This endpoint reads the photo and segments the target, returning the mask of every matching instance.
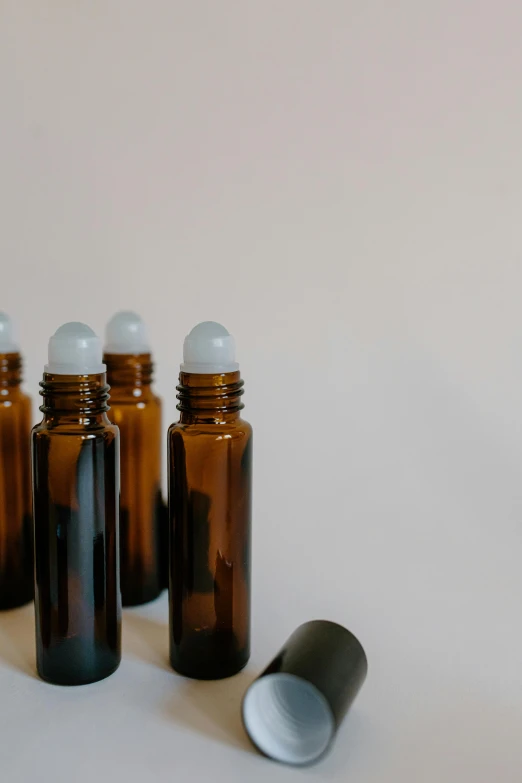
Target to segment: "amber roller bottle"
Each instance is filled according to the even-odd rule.
[[[118,507],[119,489],[119,429],[107,420],[108,390],[100,340],[88,326],[78,323],[68,323],[58,329],[49,342],[49,361],[45,369],[41,386],[43,421],[33,429],[32,440],[34,525],[35,529],[35,595],[37,670],[42,678],[55,684],[78,685],[96,681],[108,676],[119,666],[121,655],[121,603],[119,577]]]
[[[107,324],[104,358],[111,397],[109,419],[120,429],[121,459],[120,538],[120,575],[123,606],[142,604],[156,598],[161,592],[166,575],[167,555],[167,543],[163,535],[163,504],[161,492],[161,401],[151,388],[153,364],[144,324],[138,315],[131,312],[118,312]]]
[[[18,347],[13,339],[11,322],[7,315],[0,313],[0,610],[15,608],[29,602],[33,596],[33,542],[30,485],[30,458],[31,400],[21,389],[21,374],[22,362]]]
[[[250,651],[250,573],[251,517],[252,429],[241,417],[243,385],[235,358],[234,339],[223,326],[213,322],[204,322],[195,327],[185,340],[178,390],[180,420],[170,427],[168,437],[169,463],[170,573],[170,657],[173,668],[186,676],[201,679],[217,679],[235,674],[246,665]]]

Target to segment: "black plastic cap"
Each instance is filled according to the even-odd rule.
[[[330,747],[338,728],[366,678],[367,660],[363,647],[355,636],[341,625],[328,621],[318,620],[303,624],[294,632],[274,659],[248,689],[243,699],[242,712],[244,726],[252,742],[263,754],[281,762],[298,765],[310,764],[319,759]]]

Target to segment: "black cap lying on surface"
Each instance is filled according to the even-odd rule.
[[[367,662],[365,652],[356,637],[344,627],[329,621],[318,620],[303,624],[293,633],[275,658],[248,689],[243,699],[242,710],[243,723],[252,742],[262,753],[276,760],[290,764],[301,765],[309,764],[319,759],[330,746],[340,724],[366,678]]]

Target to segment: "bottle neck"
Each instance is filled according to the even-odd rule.
[[[153,375],[153,365],[151,353],[137,354],[112,354],[108,353],[104,355],[103,360],[107,367],[107,380],[111,390],[111,397],[120,399],[127,397],[132,400],[138,397],[142,398],[151,393],[151,386]]]
[[[109,424],[106,413],[109,409],[107,402],[109,398],[109,387],[106,382],[106,377],[105,373],[90,375],[60,375],[49,373],[44,373],[40,393],[43,398],[43,403],[40,409],[44,415],[44,421],[51,426],[66,424],[84,427]]]
[[[190,424],[203,423],[213,423],[217,424],[230,422],[238,419],[244,406],[241,400],[244,383],[238,371],[216,375],[204,374],[180,373],[177,398],[179,400],[177,408],[180,412],[180,423]]]
[[[4,396],[9,390],[20,386],[22,379],[22,361],[20,353],[0,353],[0,386],[1,392]]]

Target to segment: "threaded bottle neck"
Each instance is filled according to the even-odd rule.
[[[239,418],[239,414],[244,406],[241,400],[244,390],[244,383],[238,371],[216,375],[204,374],[180,373],[177,398],[179,402],[177,408],[180,412],[180,423],[222,423]]]
[[[14,387],[19,386],[22,380],[22,362],[21,355],[17,352],[15,353],[0,353],[0,388]]]
[[[153,371],[154,367],[150,353],[138,354],[117,354],[105,353],[103,360],[107,367],[107,378],[109,385],[112,389],[121,391],[127,389],[131,394],[134,389],[151,385],[153,377]]]
[[[44,372],[43,379],[40,384],[43,403],[39,408],[44,414],[44,420],[49,423],[56,424],[64,422],[73,423],[87,426],[96,423],[109,423],[106,414],[108,410],[109,388],[106,382],[106,377],[105,373],[90,375],[57,375]]]

